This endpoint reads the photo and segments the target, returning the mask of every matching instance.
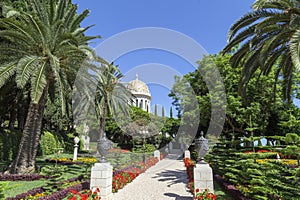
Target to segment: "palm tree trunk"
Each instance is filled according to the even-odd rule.
[[[107,109],[108,103],[106,98],[105,98],[103,107],[102,109],[103,115],[100,119],[100,131],[99,138],[100,140],[103,136],[105,131],[106,118],[107,114]]]
[[[11,101],[11,107],[9,115],[10,115],[9,120],[9,128],[10,130],[14,130],[14,127],[17,116],[17,95],[14,93],[17,91],[13,90],[13,96],[15,97],[13,101]]]
[[[43,93],[38,103],[30,102],[27,116],[25,124],[23,131],[22,138],[20,143],[18,152],[17,156],[10,166],[10,173],[17,174],[22,174],[31,173],[35,172],[35,163],[38,145],[41,132],[43,113],[46,102],[48,89],[48,83],[43,91]]]
[[[18,107],[17,119],[18,123],[18,128],[19,130],[23,130],[25,125],[26,116],[28,112],[29,103],[30,103],[27,98],[23,98],[25,97],[23,96],[19,98],[18,101],[17,107]]]

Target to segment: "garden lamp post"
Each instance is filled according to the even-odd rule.
[[[169,140],[170,134],[167,132],[165,133],[166,141],[169,142]],[[169,144],[168,142],[165,149],[165,153],[168,154],[169,152]]]
[[[85,133],[84,138],[84,149],[87,150],[89,149],[89,143],[88,139],[89,141],[88,137],[89,127],[85,122],[84,127],[84,135]]]
[[[74,148],[73,161],[76,161],[77,160],[78,148],[78,144],[80,140],[78,136],[77,135],[74,139],[74,145],[75,143]]]
[[[139,133],[142,135],[143,139],[143,162],[145,163],[146,162],[145,151],[145,138],[148,133],[148,130],[144,129],[142,131],[141,129]]]

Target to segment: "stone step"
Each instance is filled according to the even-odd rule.
[[[168,154],[166,157],[166,158],[174,160],[181,159],[183,155],[181,154]]]
[[[170,149],[169,152],[169,154],[180,154],[180,155],[184,152],[180,149]]]

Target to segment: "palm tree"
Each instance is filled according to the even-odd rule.
[[[96,72],[96,77],[100,80],[97,85],[96,96],[95,101],[96,99],[96,114],[100,124],[100,131],[99,138],[102,138],[105,130],[105,126],[107,115],[110,113],[116,115],[124,115],[124,114],[128,116],[131,103],[132,99],[132,95],[131,93],[120,80],[123,76],[118,67],[112,64],[107,65],[102,65]],[[118,116],[113,116],[116,117]]]
[[[277,80],[282,77],[283,83],[283,91],[284,99],[291,103],[292,86],[294,77],[295,67],[300,67],[299,53],[300,37],[300,0],[258,0],[252,5],[253,10],[242,17],[231,27],[228,36],[228,40],[229,42],[223,50],[224,53],[228,52],[233,53],[231,60],[233,66],[237,66],[241,64],[244,68],[243,71],[243,75],[240,81],[240,89],[244,88],[257,71],[262,74],[268,75],[275,69],[275,79]]]
[[[30,8],[23,10],[28,10],[29,12],[20,11],[16,18],[1,18],[0,21],[0,56],[1,60],[0,65],[0,88],[12,77],[15,77],[16,84],[20,88],[30,87],[30,102],[28,112],[18,153],[10,167],[10,173],[27,173],[34,172],[35,168],[35,161],[42,123],[43,113],[49,90],[57,89],[59,92],[63,113],[65,113],[65,91],[71,88],[78,68],[78,64],[88,56],[92,56],[92,51],[88,46],[87,42],[97,37],[90,37],[83,35],[88,28],[81,28],[80,24],[88,14],[87,10],[78,16],[77,12],[77,6],[72,4],[69,0],[31,0],[27,3]]]
[[[108,115],[113,115],[114,118],[118,117],[121,118],[129,115],[129,111],[131,107],[132,95],[130,91],[126,89],[125,83],[121,82],[121,79],[123,76],[118,67],[112,64],[105,63],[105,61],[100,60],[100,66],[96,59],[96,61],[84,63],[80,71],[77,76],[75,84],[75,94],[73,97],[73,112],[76,118],[75,121],[76,124],[80,124],[84,121],[89,121],[94,119],[94,114],[97,118],[100,126],[99,131],[99,139],[102,138],[105,131],[105,127],[106,121]]]
[[[103,162],[109,146],[112,143],[106,138],[105,129],[106,121],[108,116],[112,116],[114,121],[115,119],[121,129],[128,121],[129,112],[132,104],[132,94],[120,80],[123,76],[118,67],[112,64],[101,62],[99,66],[96,60],[91,62],[87,62],[83,64],[77,76],[75,84],[75,93],[73,96],[73,114],[75,118],[75,124],[88,123],[90,127],[96,116],[97,117],[99,128],[97,132],[99,141],[98,139],[97,149],[101,156],[101,162]]]

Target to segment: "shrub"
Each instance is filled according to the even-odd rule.
[[[133,151],[136,153],[143,153],[144,151],[147,152],[153,152],[157,149],[156,148],[153,144],[146,144],[144,145],[136,145],[134,149],[133,147]]]
[[[13,159],[17,154],[20,141],[22,136],[22,132],[18,130],[13,130],[13,131],[6,129],[0,129],[1,134],[0,135],[0,160],[7,161],[9,161]]]
[[[41,152],[42,150],[42,155],[48,155],[53,154],[57,152],[57,142],[53,134],[48,131],[44,131],[44,133],[41,137],[40,142]]]
[[[46,181],[46,186],[43,187],[43,188],[46,192],[51,191],[51,192],[55,192],[60,189],[61,185],[57,184],[58,183],[63,181],[64,180],[62,176],[63,172],[66,171],[66,166],[59,166],[55,165],[57,166],[46,166],[42,168],[42,173],[49,177]]]
[[[295,145],[300,144],[300,137],[295,133],[288,133],[289,134],[286,134],[285,141],[288,145],[289,144]]]
[[[299,178],[295,176],[296,171],[288,166],[282,158],[280,163],[275,159],[270,159],[272,152],[264,151],[260,150],[261,153],[240,153],[233,149],[219,147],[215,147],[208,156],[209,162],[214,170],[214,172],[221,175],[224,180],[220,185],[223,185],[235,199],[239,199],[238,190],[245,196],[250,199],[299,199],[299,192],[300,185]],[[264,159],[254,159],[252,158],[265,157]],[[221,177],[213,178],[218,181]],[[248,149],[244,149],[243,152]]]
[[[156,148],[153,144],[145,144],[145,152],[153,152],[157,149]]]

